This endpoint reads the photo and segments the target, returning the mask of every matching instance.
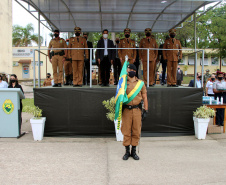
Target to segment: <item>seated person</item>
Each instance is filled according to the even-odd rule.
[[[43,83],[44,88],[45,87],[48,86],[52,86],[51,80],[52,82],[51,74],[49,73],[47,73],[47,77]]]
[[[202,84],[201,79],[202,77],[200,73],[198,72],[197,71],[196,78],[196,88],[202,88]],[[194,79],[192,79],[189,84],[189,87],[194,87]]]

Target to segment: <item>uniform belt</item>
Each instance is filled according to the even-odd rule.
[[[62,52],[60,52],[55,53],[54,51],[54,55],[58,55]]]
[[[142,104],[141,103],[137,105],[123,105],[123,110],[125,108],[130,110],[135,108],[139,108],[142,109]]]
[[[108,55],[104,55],[104,57],[108,57]]]

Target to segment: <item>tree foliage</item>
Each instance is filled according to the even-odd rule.
[[[196,23],[197,29],[197,48],[203,48],[201,49],[209,48],[218,49],[218,51],[217,55],[221,57],[226,57],[226,50],[225,52],[226,46],[226,6],[225,4],[221,6],[209,11],[204,15],[202,15],[197,21],[197,25]],[[185,22],[183,28],[177,30],[177,39],[179,39],[180,40],[183,47],[190,47],[194,48],[194,24]]]
[[[13,28],[12,38],[13,46],[18,47],[20,47],[25,46],[25,47],[33,45],[32,44],[32,42],[36,42],[34,43],[38,44],[38,34],[34,34],[34,28],[32,24],[30,22],[29,24],[24,27],[23,27],[19,25],[14,25]],[[40,35],[40,40],[42,44],[43,39]]]

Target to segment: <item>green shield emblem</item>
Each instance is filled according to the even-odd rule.
[[[14,109],[14,105],[11,100],[7,99],[6,98],[5,102],[4,102],[2,107],[4,112],[7,114],[11,114],[12,113]]]

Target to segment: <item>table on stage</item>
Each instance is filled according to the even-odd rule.
[[[215,104],[209,105],[209,104],[205,106],[212,108],[216,111],[217,108],[224,108],[224,120],[223,133],[225,133],[225,129],[226,119],[226,104]],[[216,114],[215,117],[213,121],[214,126],[216,123]]]

